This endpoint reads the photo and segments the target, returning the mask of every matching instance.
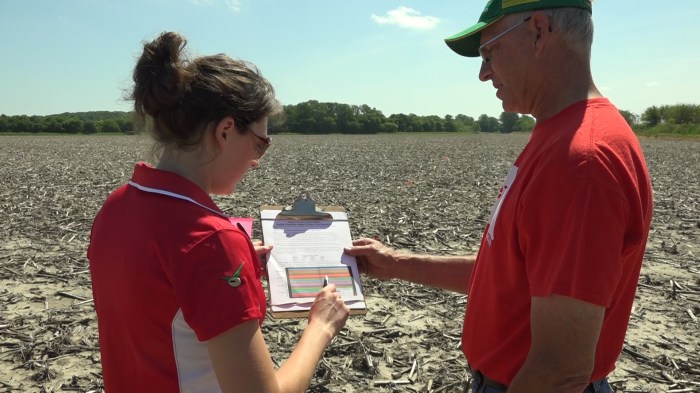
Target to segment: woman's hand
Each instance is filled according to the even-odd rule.
[[[344,302],[340,294],[336,290],[335,284],[329,284],[318,293],[310,310],[308,319],[310,325],[318,325],[329,334],[329,340],[335,336],[344,326],[349,315],[349,308]]]
[[[255,251],[258,256],[259,263],[264,272],[266,272],[267,255],[270,253],[274,246],[268,245],[264,245],[262,241],[258,240],[254,240],[256,241],[252,241]]]

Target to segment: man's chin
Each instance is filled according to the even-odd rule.
[[[500,100],[502,101],[502,108],[504,112],[521,113],[522,113],[517,106],[504,100]]]
[[[496,92],[496,97],[500,100],[502,104],[502,108],[506,111],[508,110],[505,108],[509,107],[509,103],[505,100],[501,93],[501,91],[499,88]]]

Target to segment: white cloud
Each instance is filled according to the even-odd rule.
[[[192,0],[192,1],[195,5],[202,6],[209,6],[213,5],[213,0]]]
[[[232,11],[237,13],[241,11],[241,4],[240,0],[224,0],[225,3]]]
[[[371,19],[376,23],[380,25],[396,25],[403,28],[425,30],[431,29],[437,26],[440,22],[439,18],[431,16],[423,16],[417,11],[411,8],[402,6],[387,12],[386,16],[371,15]]]
[[[662,86],[660,85],[662,84],[656,81],[650,81],[652,82],[647,82],[645,85],[648,87],[653,88],[658,87]]]

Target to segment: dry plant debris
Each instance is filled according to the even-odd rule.
[[[150,161],[150,139],[140,136],[1,136],[0,181],[0,392],[99,392],[102,388],[99,348],[86,252],[92,220],[107,194],[129,179],[135,161]],[[476,252],[484,225],[505,173],[527,140],[527,135],[401,135],[365,136],[278,136],[260,168],[249,173],[232,196],[214,198],[230,216],[257,216],[261,204],[289,204],[300,191],[308,190],[319,205],[342,205],[349,211],[354,237],[375,237],[397,248],[422,253],[457,254]],[[626,344],[611,382],[617,392],[700,392],[700,142],[642,139],[655,191],[655,215]],[[310,392],[461,392],[469,383],[468,367],[459,347],[466,297],[398,281],[378,281],[364,277],[369,314],[351,318],[344,332],[331,344],[313,379]],[[281,364],[294,346],[306,321],[267,319],[263,327],[275,364]],[[260,238],[260,227],[256,224],[253,237]]]

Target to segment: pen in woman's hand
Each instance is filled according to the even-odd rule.
[[[328,281],[328,276],[326,276],[328,275],[324,276],[322,287],[326,287],[327,286],[329,282]]]

